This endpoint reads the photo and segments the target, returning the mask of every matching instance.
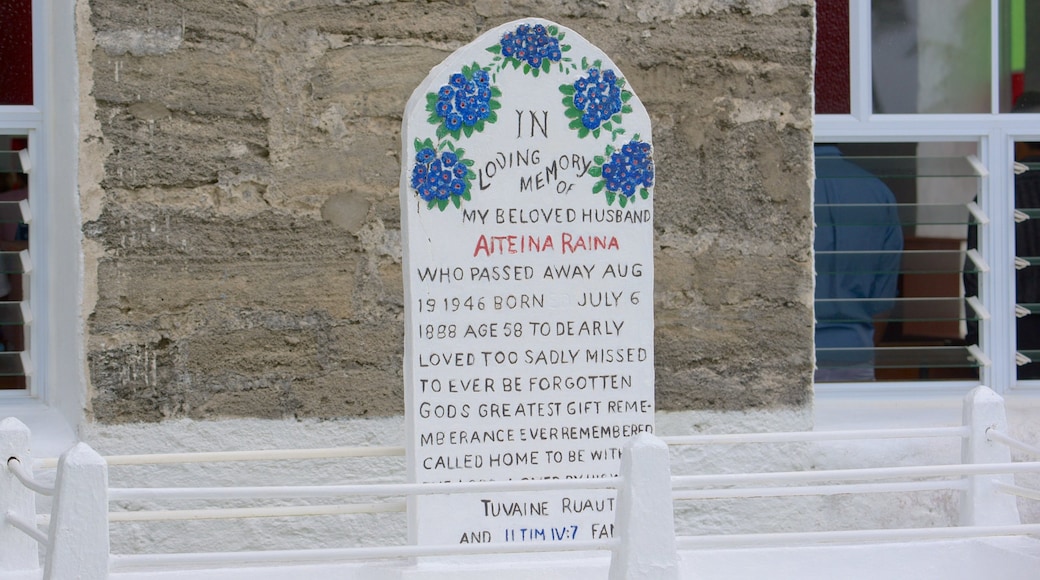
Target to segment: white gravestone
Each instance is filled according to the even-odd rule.
[[[409,478],[416,482],[597,478],[618,474],[622,442],[654,427],[653,306],[653,156],[649,117],[620,70],[606,55],[571,30],[541,19],[524,19],[495,28],[445,59],[413,93],[404,115],[401,191],[405,286],[405,381]],[[606,490],[420,496],[410,504],[410,540],[420,544],[483,542],[563,542],[612,537],[614,492]]]

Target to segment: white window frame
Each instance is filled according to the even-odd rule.
[[[850,0],[850,115],[814,115],[814,141],[819,142],[892,142],[964,141],[978,144],[979,159],[987,170],[980,183],[981,192],[1013,192],[1014,140],[1040,141],[1040,114],[1000,114],[1000,76],[1007,71],[1001,68],[1001,19],[1000,0],[991,0],[991,112],[984,114],[938,114],[898,115],[873,113],[871,50],[871,0]],[[825,398],[849,396],[885,399],[908,396],[960,395],[981,383],[1003,394],[1040,395],[1040,381],[1017,381],[1015,360],[1015,301],[1014,236],[1014,195],[996,195],[983,193],[979,205],[992,222],[979,230],[979,249],[990,268],[989,272],[980,273],[980,298],[991,318],[980,326],[980,348],[991,361],[980,369],[980,380],[870,382],[866,383],[816,383],[815,394]]]
[[[32,217],[29,246],[33,267],[28,297],[33,319],[26,333],[26,347],[31,363],[27,390],[0,391],[0,418],[13,416],[25,422],[33,431],[35,454],[58,453],[74,441],[76,431],[84,419],[86,405],[83,306],[82,230],[78,194],[78,69],[75,34],[76,0],[32,0],[33,52],[33,105],[23,106],[0,106],[0,133],[26,133],[33,167],[28,176]]]

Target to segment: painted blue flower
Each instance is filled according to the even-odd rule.
[[[607,189],[630,198],[642,188],[647,188],[653,186],[654,174],[654,166],[651,146],[645,142],[633,140],[625,144],[619,150],[612,153],[609,161],[602,166],[601,175],[605,181]]]
[[[504,57],[513,58],[536,69],[542,66],[542,61],[558,62],[563,58],[558,38],[551,36],[544,25],[538,24],[531,26],[523,23],[513,31],[504,33],[500,40],[501,53]]]
[[[453,196],[466,196],[470,187],[468,162],[464,162],[455,151],[449,150],[443,151],[438,155],[432,148],[424,147],[416,156],[417,163],[413,166],[411,176],[411,185],[421,199],[427,202],[449,199]]]
[[[581,120],[583,125],[590,130],[598,128],[601,123],[600,115],[593,111],[589,111],[582,115]]]
[[[473,101],[468,98],[466,94],[460,91],[456,96],[454,103],[455,108],[458,112],[463,113],[469,109],[470,105]]]
[[[411,183],[412,187],[417,189],[426,183],[426,178],[428,174],[427,166],[421,163],[417,163],[413,168],[411,179]]]
[[[623,104],[621,90],[616,73],[612,70],[601,71],[598,67],[591,67],[586,72],[585,76],[575,81],[573,85],[574,92],[572,103],[575,109],[582,112],[581,121],[582,125],[589,130],[595,130],[614,115],[622,111]]]
[[[417,152],[416,157],[416,161],[420,163],[428,163],[435,158],[436,154],[434,150],[430,148],[425,148]]]
[[[459,113],[455,112],[451,112],[445,119],[445,127],[450,131],[454,131],[459,129],[462,125],[463,121],[462,117]]]
[[[475,66],[472,70],[464,68],[462,72],[450,74],[449,84],[442,86],[435,96],[431,93],[428,98],[428,108],[433,114],[430,122],[443,122],[445,129],[450,132],[458,131],[464,127],[473,127],[480,121],[490,118],[493,91],[490,85],[490,74],[486,71]],[[472,79],[466,77],[471,74]]]

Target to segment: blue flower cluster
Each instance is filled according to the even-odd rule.
[[[620,150],[613,152],[609,162],[603,165],[601,173],[606,182],[606,189],[622,194],[627,197],[631,197],[636,193],[637,189],[643,187],[647,188],[653,186],[654,172],[654,166],[651,153],[651,146],[647,143],[633,140],[622,146]]]
[[[589,130],[597,129],[600,125],[622,110],[622,98],[621,91],[616,74],[613,70],[606,70],[601,73],[598,68],[593,67],[588,69],[586,76],[576,81],[573,86],[575,90],[573,98],[573,104],[575,108],[582,112],[581,123]]]
[[[416,164],[412,169],[411,185],[424,201],[432,201],[436,199],[448,199],[453,195],[463,196],[469,188],[469,183],[466,179],[468,167],[462,163],[453,151],[444,151],[439,157],[433,148],[423,148],[415,155]]]
[[[508,58],[513,58],[526,63],[533,68],[539,68],[542,64],[544,59],[554,62],[560,62],[562,54],[558,38],[549,35],[545,26],[538,24],[532,26],[524,24],[517,27],[514,32],[508,32],[503,35],[500,42],[502,55]]]
[[[480,121],[488,118],[491,113],[490,102],[492,95],[488,71],[481,69],[476,69],[472,75],[472,80],[461,73],[454,73],[450,78],[449,83],[441,87],[438,92],[435,110],[437,116],[444,119],[445,127],[450,131],[455,131],[464,126],[471,127]]]

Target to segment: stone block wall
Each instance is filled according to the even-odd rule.
[[[656,382],[658,410],[797,407],[810,404],[812,364],[811,137],[813,8],[811,0],[686,0],[677,2],[491,1],[404,2],[313,0],[166,1],[80,0],[79,61],[91,92],[81,95],[81,106],[96,113],[81,137],[101,154],[81,158],[98,183],[81,183],[89,303],[85,305],[91,417],[101,423],[240,417],[270,418],[387,416],[403,413],[402,356],[403,324],[398,193],[401,115],[412,89],[446,56],[496,24],[531,15],[569,26],[611,55],[646,106],[656,127]]]

